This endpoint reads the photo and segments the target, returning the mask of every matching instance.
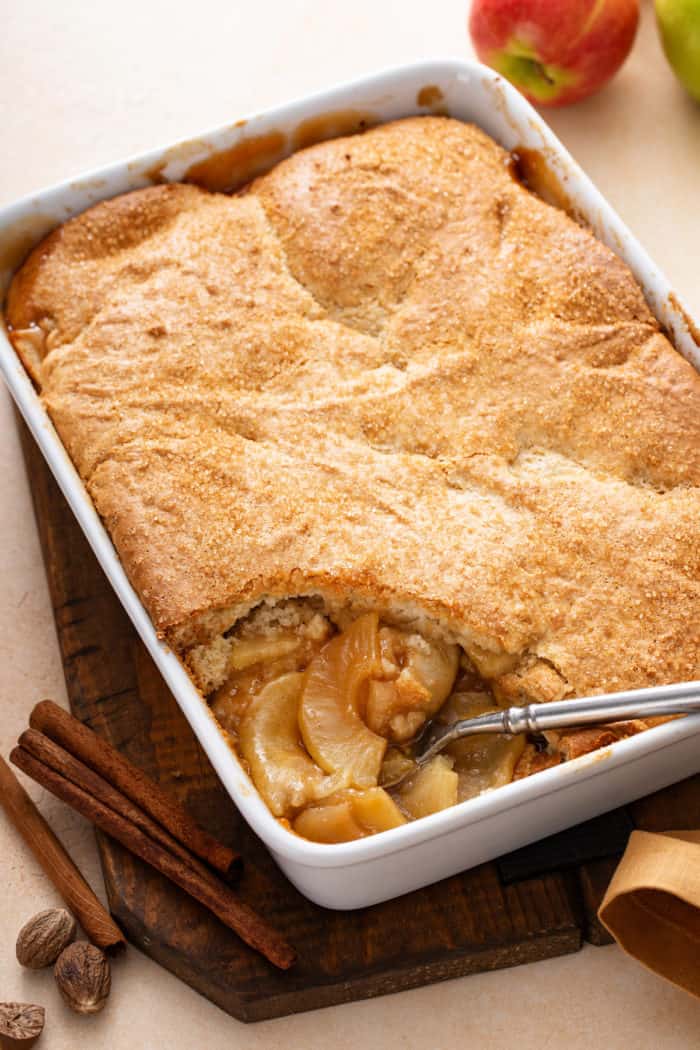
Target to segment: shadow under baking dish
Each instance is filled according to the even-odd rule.
[[[148,615],[127,578],[111,542],[23,366],[3,331],[0,335],[0,364],[4,378],[100,563],[233,801],[297,888],[316,903],[332,908],[358,908],[408,892],[555,832],[700,771],[700,714],[677,720],[393,830],[353,842],[327,846],[304,840],[284,829],[269,812],[219,730],[210,711],[174,653],[159,640]],[[21,200],[0,213],[0,293],[32,246],[54,227],[98,201],[158,182],[188,180],[218,190],[234,189],[290,153],[311,143],[412,114],[437,112],[477,124],[505,148],[518,151],[533,189],[586,224],[630,266],[654,313],[680,352],[700,370],[700,329],[651,260],[531,106],[503,79],[482,65],[456,60],[438,60],[394,69],[299,100],[184,142],[117,164]]]

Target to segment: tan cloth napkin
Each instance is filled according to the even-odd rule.
[[[651,970],[700,998],[700,831],[675,831],[656,834],[635,830],[598,911],[598,917],[623,949]]]

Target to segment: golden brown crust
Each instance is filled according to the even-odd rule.
[[[548,733],[548,747],[544,750],[531,741],[527,742],[513,772],[513,780],[517,780],[549,768],[610,746],[618,741],[637,734],[669,720],[668,718],[652,718],[650,719],[636,719],[599,726],[574,728],[557,733]]]
[[[444,118],[412,118],[297,153],[235,198],[183,186],[154,187],[100,205],[62,227],[37,248],[11,285],[7,311],[16,342],[112,536],[128,573],[162,634],[182,639],[201,613],[274,596],[318,591],[329,598],[417,611],[436,618],[470,645],[514,655],[503,677],[503,694],[548,697],[698,677],[700,666],[700,378],[664,338],[627,267],[592,235],[513,181],[503,151],[478,129]]]

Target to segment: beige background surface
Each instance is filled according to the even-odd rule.
[[[103,0],[4,0],[0,33],[0,124],[3,133],[0,204],[38,188],[149,147],[188,136],[289,98],[383,66],[436,55],[469,55],[464,0],[349,0],[194,0],[186,5],[137,0],[108,4]],[[104,1014],[92,1019],[75,1018],[61,1005],[50,974],[21,971],[14,961],[13,941],[20,924],[34,911],[54,901],[52,889],[0,814],[0,998],[42,1002],[47,1008],[47,1029],[39,1045],[50,1050],[157,1050],[238,1050],[381,1048],[528,1050],[543,1047],[687,1050],[700,1044],[700,1004],[628,961],[617,948],[591,949],[562,959],[454,981],[408,993],[249,1027],[237,1023],[133,950],[115,966],[113,995]],[[662,266],[697,317],[700,310],[700,110],[687,99],[669,71],[659,49],[648,4],[634,54],[614,83],[593,100],[550,116],[557,132]],[[7,396],[0,391],[0,443],[0,750],[6,755],[36,699],[49,694],[64,701],[65,693],[28,491]],[[84,822],[39,791],[32,792],[94,885],[101,886],[92,832]]]

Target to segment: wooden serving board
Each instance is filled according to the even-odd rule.
[[[106,836],[97,835],[110,909],[132,943],[236,1018],[254,1021],[405,989],[464,974],[523,963],[576,951],[584,938],[600,944],[608,939],[594,914],[632,826],[655,830],[700,826],[700,776],[631,806],[405,897],[359,911],[337,913],[312,905],[291,886],[236,811],[117,599],[26,428],[20,425],[72,711],[175,794],[203,826],[244,853],[246,868],[240,887],[241,896],[278,926],[298,949],[299,963],[288,973],[279,973],[184,893]]]

